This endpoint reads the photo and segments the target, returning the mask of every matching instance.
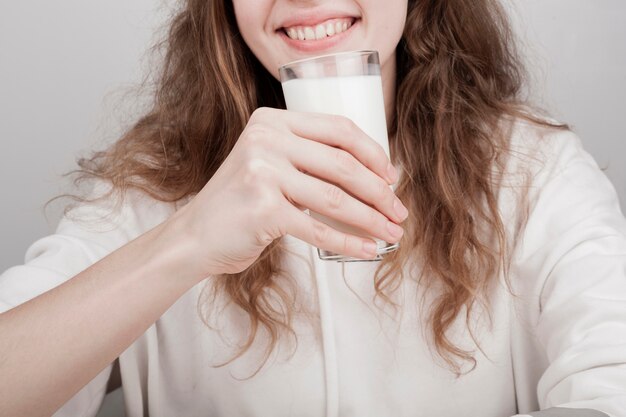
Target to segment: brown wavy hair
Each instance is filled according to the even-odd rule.
[[[391,155],[405,172],[395,192],[408,208],[411,216],[404,222],[405,233],[399,250],[388,255],[378,265],[373,284],[380,300],[393,304],[392,294],[402,281],[407,260],[418,258],[423,272],[416,279],[427,284],[435,296],[429,308],[428,327],[435,349],[458,375],[463,361],[475,364],[472,350],[463,350],[448,334],[454,321],[463,317],[471,333],[470,314],[477,303],[486,303],[485,291],[506,266],[506,232],[497,208],[497,180],[494,176],[506,155],[508,134],[499,126],[504,115],[521,116],[548,125],[525,114],[522,97],[523,73],[505,11],[497,0],[409,0],[405,30],[397,49],[397,80],[394,118],[390,126]],[[79,161],[81,177],[107,179],[119,193],[133,187],[161,201],[174,202],[199,192],[226,159],[255,108],[263,106],[285,108],[279,83],[257,60],[239,35],[231,1],[219,0],[185,0],[173,19],[166,39],[159,46],[164,54],[151,109],[111,147]],[[253,344],[260,329],[269,335],[266,360],[282,334],[291,332],[294,286],[277,277],[287,275],[279,266],[284,252],[280,239],[270,244],[255,263],[243,272],[212,277],[212,295],[198,304],[215,302],[215,296],[223,294],[249,316],[251,330],[232,360],[242,355]]]

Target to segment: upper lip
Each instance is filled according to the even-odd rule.
[[[330,19],[351,18],[356,19],[356,16],[343,11],[323,10],[312,10],[308,11],[303,11],[294,13],[294,16],[287,19],[281,23],[277,29],[278,30],[296,26],[314,26]]]

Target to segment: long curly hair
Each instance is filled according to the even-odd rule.
[[[419,259],[422,272],[419,279],[436,293],[428,314],[428,330],[438,353],[458,375],[463,361],[475,362],[473,352],[456,346],[448,331],[458,318],[465,319],[469,328],[472,308],[485,301],[486,290],[506,266],[506,234],[497,206],[497,180],[494,176],[506,156],[508,136],[499,124],[504,115],[520,116],[549,125],[526,114],[522,91],[524,75],[506,12],[497,0],[409,0],[406,26],[397,50],[396,112],[390,125],[391,155],[405,172],[395,191],[411,212],[404,224],[405,232],[399,250],[385,256],[377,268],[373,284],[378,298],[393,304],[392,294],[404,277],[404,267],[408,259]],[[279,82],[264,68],[247,47],[238,30],[231,1],[219,0],[184,0],[174,16],[167,36],[160,46],[164,52],[151,109],[112,146],[79,161],[81,177],[107,179],[118,192],[134,187],[161,201],[175,202],[199,192],[226,159],[255,109],[262,106],[285,108]],[[232,360],[242,355],[254,342],[260,329],[269,336],[266,360],[282,334],[291,332],[293,288],[276,278],[286,273],[280,267],[284,253],[280,239],[270,244],[255,263],[243,272],[212,277],[212,296],[224,295],[249,316],[249,334]],[[203,298],[206,304],[215,298]]]

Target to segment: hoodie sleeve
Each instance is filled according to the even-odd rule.
[[[626,221],[620,210],[618,198],[614,188],[590,155],[585,152],[576,136],[568,134],[558,147],[558,163],[536,194],[536,200],[528,220],[523,245],[523,255],[519,261],[524,272],[522,279],[534,282],[533,292],[538,303],[537,314],[533,317],[535,342],[547,364],[536,385],[537,401],[541,411],[525,414],[537,417],[618,417],[626,415]]]

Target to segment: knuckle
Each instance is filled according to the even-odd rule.
[[[344,176],[349,176],[353,174],[356,170],[358,166],[357,160],[349,153],[338,148],[335,152],[335,159],[340,173]]]
[[[340,127],[346,134],[351,135],[355,133],[358,129],[356,125],[350,118],[341,116],[337,116],[338,118],[338,123]]]
[[[386,236],[387,230],[387,218],[374,209],[368,210],[367,217],[367,224],[363,225],[363,229],[370,231],[374,235],[381,238]]]
[[[349,253],[351,245],[350,244],[350,238],[348,235],[344,235],[342,246],[342,252],[345,253]]]
[[[270,108],[266,107],[260,107],[256,109],[255,109],[253,113],[251,114],[250,119],[251,123],[256,123],[269,117],[270,117],[271,112],[272,112]]]
[[[378,180],[376,182],[376,197],[379,201],[384,200],[388,200],[390,195],[388,186],[385,182]]]
[[[367,220],[368,224],[366,225],[368,229],[375,230],[385,230],[386,224],[386,218],[378,213],[378,212],[372,209],[368,211]]]
[[[352,142],[352,138],[356,136],[358,132],[358,128],[356,124],[352,120],[348,118],[343,116],[335,115],[333,118],[333,127],[338,134],[341,138],[343,142],[347,144]]]
[[[380,164],[386,169],[387,165],[391,162],[386,150],[379,143],[372,140],[371,142],[374,146],[374,156],[380,160]]]
[[[260,123],[256,123],[248,127],[246,134],[246,139],[249,145],[256,146],[263,148],[267,145],[267,139],[270,135],[269,129],[264,125]]]
[[[361,251],[362,243],[361,239],[358,238],[353,236],[347,235],[346,236],[344,243],[344,252],[347,253],[352,253],[359,254]]]
[[[324,246],[328,239],[329,238],[330,230],[329,226],[328,226],[323,223],[318,221],[313,221],[313,234],[312,239],[315,245],[320,247]]]
[[[261,190],[261,185],[265,184],[271,180],[272,176],[271,168],[267,162],[260,158],[256,157],[250,157],[245,159],[244,168],[243,183],[254,190]]]
[[[330,184],[326,186],[324,194],[325,200],[327,204],[331,209],[335,210],[340,207],[343,200],[343,192],[339,187]]]
[[[377,195],[376,196],[377,200],[383,202],[388,202],[388,204],[392,206],[395,199],[395,195],[386,182],[378,180],[380,181],[377,181],[376,190]]]

